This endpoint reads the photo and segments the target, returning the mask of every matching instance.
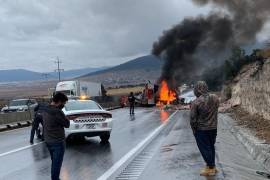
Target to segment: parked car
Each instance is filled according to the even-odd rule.
[[[70,121],[70,127],[65,129],[65,133],[66,138],[73,137],[82,137],[80,138],[99,136],[101,140],[101,141],[106,142],[109,140],[112,129],[113,121],[111,112],[104,110],[99,104],[94,101],[90,100],[69,100],[63,109],[63,111],[66,116]]]
[[[3,107],[1,111],[5,113],[12,112],[22,112],[30,110],[33,110],[38,104],[36,100],[34,99],[17,99],[10,101],[9,104],[4,107]]]

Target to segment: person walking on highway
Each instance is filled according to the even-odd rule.
[[[191,105],[190,120],[191,127],[193,131],[199,150],[203,158],[206,163],[206,167],[201,170],[200,175],[205,176],[214,176],[217,172],[215,161],[215,145],[217,133],[218,115],[219,100],[217,96],[209,93],[207,84],[203,81],[198,81],[194,88],[194,93],[197,98],[193,101]]]
[[[60,173],[64,155],[65,149],[65,132],[64,128],[68,128],[70,126],[70,122],[65,116],[62,110],[68,100],[67,96],[62,93],[56,93],[53,97],[51,104],[46,108],[45,107],[43,112],[42,112],[44,128],[44,138],[48,149],[50,153],[52,163],[51,168],[51,179],[54,180],[59,180]]]
[[[32,125],[30,136],[30,144],[33,144],[33,142],[35,134],[38,130],[40,124],[41,124],[43,128],[43,120],[41,112],[41,107],[40,109],[41,105],[39,103],[34,109],[34,119]],[[44,140],[44,138],[43,134],[39,134],[40,136],[39,138],[42,140]]]
[[[128,99],[130,106],[130,114],[134,114],[135,102],[136,99],[133,92],[130,92],[130,96],[129,94]]]

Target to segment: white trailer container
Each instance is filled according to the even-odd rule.
[[[82,81],[74,80],[76,81],[63,81],[58,83],[56,87],[56,92],[61,92],[65,94],[69,97],[87,97],[87,98],[91,97],[102,96],[102,87],[101,83],[90,82]]]

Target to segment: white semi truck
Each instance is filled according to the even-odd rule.
[[[73,81],[64,81],[60,82],[56,85],[56,89],[55,92],[61,92],[68,96],[69,97],[80,97],[87,98],[99,96],[102,96],[102,84],[100,83],[90,82],[75,80]]]

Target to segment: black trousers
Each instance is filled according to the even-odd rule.
[[[43,125],[43,121],[42,116],[38,115],[36,115],[32,124],[31,132],[30,137],[30,142],[33,142],[34,137],[36,132],[38,128],[40,123]]]
[[[203,158],[207,165],[208,166],[211,168],[215,167],[215,146],[217,134],[217,130],[216,129],[214,130],[197,130],[195,133],[195,137],[197,144],[198,147]]]
[[[134,114],[135,103],[130,103],[130,114]]]

